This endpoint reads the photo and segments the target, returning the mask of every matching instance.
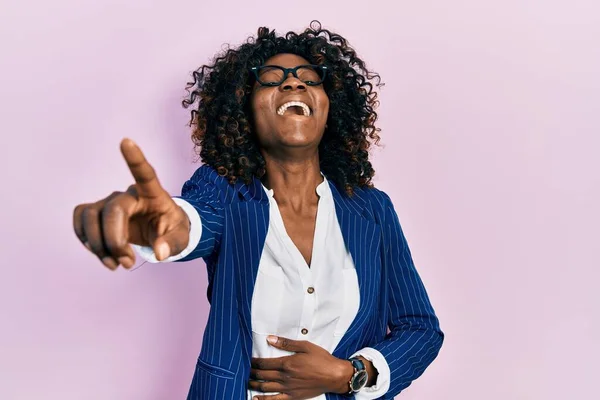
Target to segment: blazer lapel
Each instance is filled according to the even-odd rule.
[[[336,213],[346,246],[351,255],[355,265],[359,285],[360,299],[359,309],[355,318],[334,351],[334,356],[346,358],[347,354],[338,354],[345,352],[347,347],[351,340],[360,334],[376,305],[375,300],[376,285],[379,281],[379,270],[376,266],[380,243],[380,227],[373,221],[364,198],[356,194],[351,198],[344,193],[340,193],[333,183],[329,181],[335,203]]]
[[[248,185],[240,183],[235,184],[240,200],[231,206],[231,220],[233,228],[230,233],[233,239],[231,256],[237,268],[234,272],[238,279],[237,290],[237,295],[240,312],[240,319],[244,348],[250,358],[251,324],[251,303],[260,261],[266,238],[269,221],[269,201],[260,181],[256,178]]]

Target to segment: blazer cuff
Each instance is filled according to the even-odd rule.
[[[198,245],[200,241],[202,233],[202,223],[198,212],[189,202],[177,197],[172,197],[173,201],[184,210],[188,217],[190,222],[190,231],[188,245],[181,253],[169,257],[162,261],[158,261],[151,246],[143,246],[132,244],[132,246],[143,259],[151,263],[168,262],[172,262],[183,258],[190,254]]]
[[[375,385],[363,388],[362,390],[354,394],[354,398],[357,400],[368,400],[380,398],[386,394],[390,387],[390,377],[391,375],[388,363],[382,354],[374,348],[366,347],[354,353],[351,357],[361,356],[370,361],[371,361],[374,367],[378,372],[378,376]]]

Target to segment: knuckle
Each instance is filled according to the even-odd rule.
[[[83,208],[84,210],[85,205],[81,204],[74,208],[73,215],[73,226],[76,234],[80,240],[84,240],[84,237],[82,229],[82,217],[81,219]]]
[[[106,215],[118,214],[124,211],[122,204],[120,200],[121,196],[116,196],[107,201],[107,202],[104,207],[103,214],[103,216]]]
[[[81,213],[85,206],[84,204],[80,204],[76,206],[75,207],[73,211],[73,215],[76,216]]]
[[[127,193],[137,198],[138,194],[137,188],[135,184],[134,184],[132,185],[131,185],[127,188],[126,193]]]
[[[120,256],[127,243],[125,239],[121,237],[111,235],[107,235],[104,240],[105,240],[105,244],[106,248],[110,254]]]
[[[147,184],[153,181],[156,176],[156,174],[155,170],[150,164],[146,162],[145,164],[140,164],[139,167],[145,169],[144,173],[145,172],[142,176],[138,176],[138,179],[136,179],[136,182],[142,184]]]
[[[107,198],[107,199],[102,208],[103,213],[113,210],[117,207],[118,207],[119,201],[118,203],[118,198],[115,196]]]
[[[291,377],[287,374],[285,374],[280,371],[277,371],[275,376],[275,380],[279,382],[283,382],[289,379]]]
[[[125,210],[120,202],[115,200],[112,200],[106,204],[102,213],[102,219],[104,238],[107,248],[111,253],[123,248],[127,245],[127,241],[122,231],[116,230],[114,229],[119,223],[120,218],[125,214]]]
[[[286,371],[292,371],[294,367],[291,361],[287,360],[282,361],[282,369]]]
[[[98,214],[98,210],[96,208],[92,206],[87,206],[89,207],[85,207],[82,211],[82,217],[84,221],[84,222],[88,223],[92,221],[97,218]]]

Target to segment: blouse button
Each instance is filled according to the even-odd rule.
[[[304,327],[301,331],[302,334],[304,335],[308,334],[308,330],[305,328]]]
[[[311,294],[315,292],[313,291],[315,291],[313,287],[309,287],[307,290],[308,293]]]

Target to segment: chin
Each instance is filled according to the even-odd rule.
[[[320,138],[309,136],[298,132],[293,134],[285,134],[280,137],[279,143],[284,146],[289,147],[298,147],[300,148],[307,147],[316,144],[317,146]]]

